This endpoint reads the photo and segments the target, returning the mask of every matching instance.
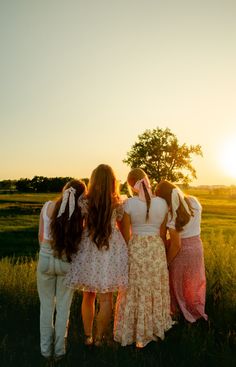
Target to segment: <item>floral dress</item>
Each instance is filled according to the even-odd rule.
[[[91,239],[88,234],[87,229],[84,230],[77,254],[73,256],[70,270],[67,275],[67,286],[84,291],[104,293],[126,288],[128,283],[128,255],[126,243],[117,226],[116,222],[122,219],[123,215],[123,206],[119,204],[113,211],[111,220],[112,232],[109,241],[109,248],[98,249],[95,243]],[[86,202],[82,209],[86,213]]]
[[[160,226],[164,219],[168,209],[166,204],[163,199],[157,198],[152,198],[149,214],[149,219],[146,223],[146,204],[135,197],[127,200],[125,207],[125,211],[131,216],[132,236],[128,244],[129,260],[129,285],[127,290],[119,292],[117,300],[114,327],[114,339],[123,346],[134,343],[138,346],[145,346],[150,342],[159,338],[164,339],[164,334],[173,324],[170,314],[169,280],[164,243],[159,235]]]

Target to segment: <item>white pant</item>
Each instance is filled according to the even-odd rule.
[[[66,344],[65,346],[71,304],[73,295],[73,290],[65,286],[65,277],[70,265],[68,262],[55,258],[52,254],[46,253],[41,248],[39,255],[39,260],[37,270],[37,284],[40,301],[40,336],[41,354],[46,357],[55,356],[57,357],[66,354]],[[55,309],[57,314],[54,316]]]

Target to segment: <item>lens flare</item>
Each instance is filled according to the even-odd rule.
[[[231,139],[226,142],[219,153],[220,157],[220,162],[221,166],[225,173],[232,177],[235,177],[236,179],[236,137],[233,139]]]

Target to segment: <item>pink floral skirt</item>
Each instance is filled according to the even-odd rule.
[[[207,320],[207,316],[205,312],[205,304],[206,284],[205,269],[204,265],[203,248],[201,240],[199,236],[195,236],[193,237],[181,239],[181,249],[177,255],[171,263],[169,267],[170,288],[171,294],[171,308],[174,315],[179,309],[187,321],[193,322],[202,317]]]

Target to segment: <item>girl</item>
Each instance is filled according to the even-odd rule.
[[[181,311],[186,320],[192,323],[201,317],[207,319],[205,312],[205,301],[206,283],[202,243],[200,238],[201,206],[197,199],[191,196],[184,196],[183,192],[173,184],[167,181],[162,181],[157,186],[156,191],[156,195],[166,200],[169,208],[167,227],[169,228],[170,240],[170,245],[167,251],[167,258],[169,266],[170,285],[171,293],[171,304],[172,312],[176,314],[177,308]]]
[[[117,227],[117,221],[121,221],[123,214],[123,209],[120,200],[117,183],[113,170],[107,165],[101,164],[93,171],[90,179],[87,198],[84,203],[84,211],[86,214],[86,227],[79,248],[77,255],[73,257],[71,269],[68,274],[67,279],[67,283],[70,287],[83,290],[82,314],[85,336],[85,344],[90,346],[94,342],[96,346],[100,346],[103,338],[106,332],[112,316],[112,292],[118,289],[126,287],[128,282],[127,247],[125,242],[120,232]],[[96,321],[96,332],[94,340],[92,334],[95,311],[95,304],[96,292],[99,300],[99,310]]]
[[[117,302],[114,326],[114,339],[123,346],[134,343],[140,348],[145,346],[150,342],[159,338],[164,339],[164,334],[172,325],[170,314],[169,281],[166,259],[165,248],[162,237],[165,232],[165,219],[168,209],[164,199],[153,197],[148,178],[143,169],[137,168],[130,171],[127,181],[134,196],[127,200],[124,207],[125,211],[121,225],[121,229],[124,237],[128,244],[129,258],[129,285],[126,292],[119,292]]]
[[[65,282],[65,277],[70,266],[71,256],[77,251],[77,247],[81,237],[83,226],[83,220],[79,205],[81,198],[86,192],[86,188],[84,182],[73,180],[68,183],[64,186],[61,196],[55,201],[49,201],[45,203],[41,211],[39,226],[39,241],[40,245],[39,260],[37,270],[37,284],[40,301],[40,338],[41,352],[42,356],[48,359],[52,358],[59,359],[63,357],[66,352],[65,343],[71,303],[73,294],[72,290],[66,287]]]

